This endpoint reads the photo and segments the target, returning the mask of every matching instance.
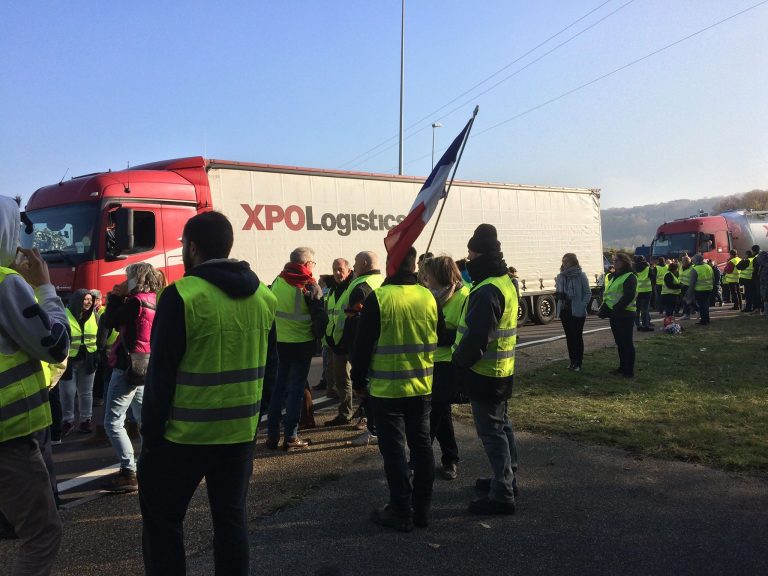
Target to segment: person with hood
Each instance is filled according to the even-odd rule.
[[[394,274],[366,298],[351,358],[353,388],[358,395],[368,398],[368,405],[375,414],[379,449],[382,456],[390,496],[387,506],[373,510],[371,520],[379,525],[405,532],[412,530],[413,526],[428,527],[435,471],[430,436],[430,419],[434,353],[445,333],[445,324],[435,296],[418,283],[416,272],[417,251],[412,246]],[[406,444],[409,448],[413,472],[412,483],[406,453]]]
[[[598,314],[600,318],[610,318],[610,325],[617,348],[620,362],[619,367],[610,372],[628,378],[634,378],[635,350],[633,342],[634,322],[636,314],[636,307],[635,303],[637,286],[637,279],[632,270],[632,265],[629,255],[622,253],[618,253],[612,258],[616,270],[614,279],[606,289],[604,297],[604,301]]]
[[[663,311],[665,317],[670,317],[674,318],[675,309],[681,292],[681,286],[678,280],[678,265],[675,261],[668,264],[661,291],[661,295]]]
[[[467,268],[473,284],[460,316],[452,358],[464,386],[464,391],[470,399],[475,426],[493,472],[493,478],[478,478],[474,486],[485,495],[469,504],[469,512],[473,514],[511,514],[515,513],[516,477],[518,462],[514,432],[507,410],[513,387],[518,308],[518,296],[508,272],[495,227],[489,224],[480,224],[468,242]]]
[[[568,370],[581,371],[584,353],[583,330],[587,314],[587,306],[591,298],[591,292],[586,274],[582,270],[575,254],[567,253],[562,257],[561,270],[556,279],[556,287],[557,301],[556,312],[562,323],[566,339],[570,362]]]
[[[298,247],[291,252],[289,261],[270,287],[277,300],[276,323],[279,364],[277,380],[269,403],[266,448],[274,450],[279,446],[281,418],[283,422],[284,437],[283,450],[288,451],[308,448],[309,442],[298,437],[298,428],[306,383],[318,339],[324,334],[328,319],[324,306],[322,291],[312,274],[316,264],[314,250],[307,247]],[[285,406],[285,418],[281,417]]]
[[[644,256],[640,255],[635,257],[634,262],[634,271],[637,278],[637,308],[635,320],[635,326],[638,331],[653,331],[654,329],[650,317],[650,310],[653,288],[653,282],[650,276],[650,267]]]
[[[51,573],[60,545],[62,526],[42,450],[52,420],[47,389],[53,380],[49,365],[65,362],[69,351],[68,320],[62,303],[51,283],[47,266],[37,250],[19,249],[20,214],[18,201],[0,195],[0,327],[0,458],[0,513],[5,516],[20,541],[11,571],[15,575],[47,575]]]
[[[277,366],[276,339],[274,320],[278,300],[245,262],[229,259],[234,233],[227,217],[211,210],[192,217],[185,225],[182,236],[182,254],[186,275],[166,288],[159,299],[151,337],[151,354],[145,385],[142,412],[142,449],[138,465],[139,500],[143,521],[143,550],[146,575],[156,576],[186,573],[183,526],[186,509],[201,480],[205,477],[213,522],[214,573],[241,576],[249,573],[249,547],[246,499],[253,468],[253,455],[263,385],[274,382]]]
[[[692,263],[690,277],[690,288],[686,296],[688,302],[698,307],[700,318],[698,325],[708,325],[710,322],[709,305],[711,292],[714,288],[714,276],[711,267],[705,262],[702,254],[695,254],[692,259]]]
[[[96,342],[98,327],[96,316],[93,312],[93,296],[89,290],[81,289],[75,291],[69,301],[66,312],[70,324],[71,341],[67,368],[59,383],[59,391],[62,410],[61,434],[66,437],[75,427],[75,397],[77,399],[80,423],[77,431],[88,434],[92,432],[93,388],[97,362],[97,347]]]
[[[136,477],[136,464],[132,442],[124,425],[129,408],[138,417],[139,426],[144,387],[140,377],[145,372],[150,352],[150,337],[156,310],[157,293],[162,289],[161,277],[153,266],[145,261],[126,266],[126,282],[115,287],[109,296],[105,321],[108,328],[119,331],[119,336],[110,354],[112,373],[107,389],[104,417],[104,428],[120,462],[120,470],[102,483],[102,489],[118,493],[134,491],[138,488]]]
[[[459,454],[453,423],[451,405],[459,399],[460,390],[454,367],[451,361],[451,346],[455,340],[460,314],[465,301],[469,294],[469,288],[464,286],[460,271],[450,256],[439,256],[424,261],[419,271],[423,283],[434,295],[444,314],[447,333],[447,345],[438,346],[434,358],[432,405],[430,416],[430,437],[432,442],[437,439],[441,452],[441,477],[447,480],[457,479]]]

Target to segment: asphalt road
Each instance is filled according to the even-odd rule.
[[[53,447],[55,465],[62,500],[64,508],[71,508],[105,495],[99,488],[105,477],[118,469],[114,452],[110,446],[92,447],[83,444],[92,435],[85,435],[75,432],[63,439],[63,443]],[[562,328],[558,320],[546,325],[538,325],[529,323],[519,328],[518,345],[534,346],[540,341],[548,341],[553,338],[562,337]],[[608,322],[593,316],[587,318],[584,330],[588,339],[590,331],[608,329]],[[320,379],[322,360],[318,357],[313,360],[309,380],[312,385],[316,384]],[[316,407],[322,407],[330,403],[323,392],[314,392]],[[731,311],[718,308],[711,310],[714,318],[737,314]],[[103,417],[103,408],[94,408],[94,422],[99,422]],[[658,327],[662,324],[657,314],[652,317]],[[139,446],[137,441],[134,446],[138,454]]]

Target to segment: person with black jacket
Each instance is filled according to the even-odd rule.
[[[514,381],[514,355],[516,339],[518,296],[508,272],[495,227],[489,224],[480,224],[468,242],[468,257],[466,267],[472,280],[472,287],[461,315],[452,359],[471,404],[476,430],[482,442],[493,472],[493,478],[478,478],[474,486],[485,495],[469,504],[469,512],[475,514],[514,514],[517,488],[516,477],[518,462],[515,437],[507,409]]]
[[[190,501],[201,480],[205,477],[213,524],[214,572],[221,575],[246,576],[249,572],[247,494],[253,470],[253,454],[259,414],[262,386],[273,383],[278,372],[275,322],[276,298],[245,262],[228,258],[233,242],[233,228],[224,215],[213,211],[196,215],[186,223],[182,237],[185,276],[167,287],[159,300],[151,337],[152,354],[147,374],[142,410],[142,450],[138,466],[139,498],[143,522],[143,550],[146,575],[186,574],[183,529],[183,520]]]
[[[342,381],[348,380],[348,352],[335,341],[334,333],[338,333],[335,327],[343,312],[338,304],[354,278],[354,273],[347,260],[343,258],[336,258],[332,264],[333,277],[335,281],[326,298],[326,310],[329,318],[324,337],[324,343],[328,351],[327,365],[325,369],[325,377],[328,398],[339,398],[336,383],[335,370],[337,366],[343,366],[344,370]]]
[[[632,263],[629,256],[623,253],[617,253],[613,259],[616,270],[615,276],[605,294],[604,301],[599,312],[600,318],[610,318],[610,325],[618,351],[620,363],[619,367],[611,372],[629,378],[634,378],[635,351],[633,340],[634,324],[636,313],[637,278],[632,271]]]

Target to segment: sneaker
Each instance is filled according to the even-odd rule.
[[[51,439],[50,443],[52,446],[56,445],[60,445],[62,444],[62,440],[59,436],[59,438]]]
[[[324,423],[324,426],[342,426],[350,424],[351,420],[344,417],[338,414],[336,417]]]
[[[74,429],[74,425],[73,422],[69,421],[63,421],[61,425],[61,438],[68,436],[72,431]]]
[[[352,440],[351,443],[354,446],[361,446],[378,445],[378,437],[372,434],[368,431],[365,432]]]
[[[470,502],[468,509],[470,514],[481,515],[511,515],[515,513],[515,504],[511,502],[503,502],[489,499],[487,496]]]
[[[479,492],[487,494],[490,492],[491,478],[477,478],[475,484],[475,489]],[[513,495],[516,499],[519,495],[519,491],[517,486],[516,477],[513,480]]]
[[[109,477],[101,486],[102,490],[115,493],[126,493],[138,490],[138,485],[135,471],[127,470],[121,468],[119,472]]]
[[[88,434],[92,433],[94,429],[92,425],[91,419],[84,419],[78,427],[78,433]]]
[[[366,430],[367,428],[367,418],[365,417],[361,417],[358,421],[355,427],[358,430]]]
[[[381,526],[394,529],[403,532],[410,532],[414,526],[414,522],[410,513],[404,513],[398,514],[393,511],[388,504],[382,508],[373,510],[370,517],[373,522]]]
[[[581,371],[581,367],[580,365],[576,365],[571,368],[571,371],[575,372],[579,372]]]
[[[440,470],[440,475],[443,479],[448,480],[455,480],[457,477],[457,467],[456,463],[452,463],[447,465],[443,464]]]
[[[306,449],[310,446],[310,441],[304,440],[298,437],[296,437],[284,441],[282,448],[285,451],[290,451]]]

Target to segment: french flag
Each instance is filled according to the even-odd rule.
[[[388,254],[387,263],[387,276],[393,275],[398,269],[409,249],[415,242],[433,215],[440,200],[446,196],[445,186],[451,170],[456,163],[459,152],[473,121],[471,118],[466,126],[453,142],[435,166],[417,196],[406,218],[390,230],[384,240],[385,247]]]

